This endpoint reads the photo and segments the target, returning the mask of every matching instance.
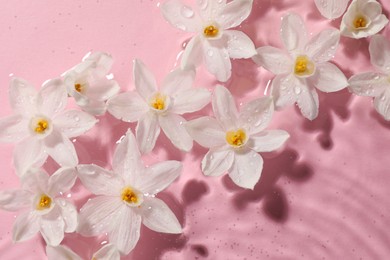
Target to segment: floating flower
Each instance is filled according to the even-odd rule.
[[[227,172],[232,180],[239,186],[245,188],[253,189],[260,177],[263,166],[263,159],[257,152],[268,152],[280,148],[290,135],[282,130],[264,130],[268,125],[272,117],[273,111],[273,103],[271,97],[265,97],[254,100],[244,105],[239,114],[231,94],[225,87],[217,86],[212,99],[212,103],[214,114],[216,118],[206,116],[187,122],[186,126],[189,132],[196,142],[205,147],[210,149],[202,161],[202,170],[205,175],[210,176],[219,176]]]
[[[225,82],[231,77],[231,65],[230,58],[236,59],[245,58],[249,58],[256,54],[255,48],[253,43],[247,35],[240,31],[229,29],[240,25],[250,14],[252,7],[252,0],[236,0],[228,2],[224,0],[217,1],[213,0],[204,0],[198,1],[199,14],[195,13],[192,8],[185,5],[178,0],[169,0],[160,6],[166,20],[174,26],[184,31],[198,33],[188,43],[183,54],[181,65],[183,69],[192,66],[198,66],[203,60],[209,72],[213,74],[219,81]]]
[[[106,100],[117,94],[119,92],[120,88],[116,81],[113,80],[111,74],[109,74],[113,61],[112,57],[109,54],[101,52],[96,52],[92,53],[88,53],[83,59],[82,62],[63,74],[65,84],[69,95],[73,97],[78,105],[85,111],[94,115],[100,115],[105,113],[106,109]]]
[[[348,37],[357,39],[370,36],[375,34],[382,30],[388,22],[388,20],[384,14],[382,14],[382,6],[375,0],[353,0],[343,18],[340,27],[341,34]]]
[[[195,71],[177,69],[168,74],[162,84],[161,90],[158,90],[154,76],[152,74],[141,61],[135,59],[133,75],[134,82],[137,92],[122,93],[108,101],[108,111],[117,118],[127,122],[133,122],[138,121],[136,129],[136,137],[142,153],[149,153],[154,147],[161,128],[165,134],[177,148],[184,151],[188,151],[192,148],[193,142],[183,125],[186,121],[181,115],[185,113],[195,112],[199,110],[209,103],[210,99],[210,92],[202,88],[191,88],[195,77]]]
[[[345,11],[348,5],[349,0],[315,0],[315,3],[318,9],[323,16],[329,19],[335,19],[340,17]]]
[[[77,167],[80,179],[84,186],[97,196],[86,203],[80,211],[80,223],[77,231],[84,236],[95,236],[104,233],[108,233],[110,243],[115,244],[119,251],[124,254],[128,254],[135,246],[139,238],[141,222],[150,229],[160,232],[177,234],[182,232],[181,227],[174,214],[162,200],[155,198],[155,194],[163,190],[178,177],[182,167],[181,163],[177,161],[167,161],[155,164],[147,168],[142,164],[140,154],[133,134],[129,130],[116,149],[113,159],[113,173],[95,165],[81,165]]]
[[[308,41],[307,34],[303,20],[299,15],[293,13],[284,15],[281,28],[281,37],[285,47],[290,55],[279,49],[269,46],[261,47],[257,49],[258,55],[253,58],[255,62],[277,75],[272,81],[271,90],[272,95],[275,100],[275,105],[278,110],[285,106],[297,103],[303,115],[307,118],[311,120],[317,117],[319,104],[318,97],[315,87],[320,90],[326,92],[332,92],[340,90],[347,86],[347,80],[342,72],[333,64],[328,62],[335,54],[339,41],[340,35],[339,31],[334,29],[328,29],[321,32]]]
[[[59,245],[64,237],[64,232],[70,233],[75,231],[78,224],[77,213],[76,207],[71,203],[60,196],[63,193],[71,189],[75,182],[76,178],[76,173],[74,168],[61,168],[49,177],[47,173],[42,170],[36,169],[31,169],[22,179],[22,189],[18,190],[0,191],[0,208],[9,211],[15,211],[25,208],[29,208],[30,210],[19,215],[16,219],[13,228],[13,233],[12,240],[15,242],[27,241],[39,231],[48,245],[55,246]]]
[[[18,175],[22,175],[31,165],[41,166],[49,154],[60,166],[74,166],[78,164],[78,158],[73,144],[68,138],[79,136],[94,126],[97,121],[95,118],[84,112],[73,110],[64,111],[67,103],[67,94],[65,89],[61,80],[57,79],[47,81],[38,93],[30,84],[24,80],[19,78],[12,78],[9,93],[10,103],[14,113],[13,115],[0,119],[0,141],[5,142],[18,142],[14,152],[14,163]]]
[[[390,120],[390,43],[384,36],[376,35],[371,38],[369,49],[372,64],[380,71],[378,72],[368,72],[355,75],[349,79],[350,90],[357,95],[374,97],[374,104],[375,108],[386,120]]]
[[[54,247],[50,246],[46,246],[46,252],[48,259],[49,260],[82,260],[82,258],[75,253],[70,249],[68,247],[61,245]],[[118,251],[115,246],[115,245],[110,244],[106,244],[96,252],[92,256],[91,260],[120,260],[120,255]]]

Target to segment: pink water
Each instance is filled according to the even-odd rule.
[[[169,159],[182,160],[184,167],[181,177],[159,196],[168,204],[178,217],[184,228],[183,235],[165,235],[142,228],[140,241],[132,253],[123,259],[371,259],[387,259],[390,254],[390,232],[388,228],[390,213],[390,180],[388,151],[390,146],[390,123],[384,121],[374,110],[370,98],[356,97],[345,90],[332,94],[320,94],[320,116],[311,122],[303,118],[294,106],[275,114],[271,127],[285,129],[292,135],[286,146],[278,152],[263,154],[265,165],[261,179],[253,191],[237,188],[228,177],[214,178],[204,177],[200,170],[200,161],[207,150],[195,144],[191,153],[183,153],[174,148],[165,137],[161,135],[154,151],[144,158],[146,163]],[[56,77],[80,61],[89,50],[102,50],[112,54],[115,62],[112,70],[123,91],[132,89],[132,58],[141,59],[155,74],[159,81],[175,66],[183,45],[191,35],[175,29],[163,20],[158,7],[160,1],[149,0],[83,1],[3,1],[0,11],[0,99],[1,105],[0,118],[11,113],[7,95],[10,74],[25,78],[38,87],[46,79]],[[254,0],[253,12],[241,28],[254,40],[256,46],[269,45],[281,47],[279,35],[280,18],[287,10],[301,13],[308,25],[308,31],[315,33],[325,27],[338,26],[341,19],[330,22],[321,17],[312,0]],[[135,125],[121,122],[106,114],[92,131],[74,141],[82,163],[93,163],[109,167],[115,143],[125,132],[129,125],[133,130]],[[236,97],[237,104],[262,95],[272,75],[249,61],[234,61],[233,77],[226,85]],[[13,244],[11,240],[12,224],[16,214],[2,211],[0,215],[0,260],[27,259],[36,260],[45,259],[44,240],[38,235],[27,242]],[[357,40],[342,38],[335,60],[348,77],[356,73],[374,69],[369,65],[368,39]],[[12,167],[12,145],[0,144],[0,156],[1,160],[0,185],[2,189],[16,188],[19,184]],[[63,242],[86,259],[105,242],[105,238],[84,238],[76,234],[69,234]],[[90,197],[78,182],[69,197],[75,199],[79,207]],[[197,85],[213,89],[214,79],[203,69],[198,69]],[[389,15],[390,3],[383,0],[384,12]],[[209,113],[211,109],[208,105],[201,113]],[[388,26],[382,33],[390,37]],[[195,118],[200,114],[188,115],[187,119]],[[47,168],[53,170],[52,164],[48,163]]]

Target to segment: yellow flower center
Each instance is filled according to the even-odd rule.
[[[157,93],[154,97],[151,102],[151,105],[154,109],[159,110],[164,110],[166,107],[165,100],[166,102],[166,97],[163,95],[159,93]]]
[[[79,83],[75,83],[77,84],[74,84],[74,87],[77,92],[82,92],[83,88],[83,85]]]
[[[212,37],[216,37],[217,36],[219,32],[218,28],[212,25],[210,25],[204,28],[204,36],[212,38]]]
[[[36,124],[34,131],[39,134],[43,134],[47,129],[49,126],[49,124],[47,120],[43,119],[39,119]]]
[[[236,131],[228,131],[226,134],[226,139],[227,143],[231,145],[231,146],[238,147],[242,146],[246,141],[246,134],[244,130],[243,129],[239,129]]]
[[[356,29],[365,28],[367,26],[367,22],[366,18],[360,15],[356,17],[353,23],[353,24]]]
[[[139,199],[136,193],[129,187],[125,187],[122,191],[121,196],[122,200],[128,203],[133,204],[137,204],[139,201]]]
[[[315,68],[313,61],[312,63],[307,56],[298,56],[296,59],[295,64],[294,71],[296,75],[301,76],[310,75],[314,72],[314,68]]]
[[[43,194],[40,198],[38,203],[36,207],[37,210],[42,210],[50,208],[52,199],[48,196],[49,195]]]

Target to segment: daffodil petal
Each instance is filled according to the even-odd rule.
[[[141,155],[138,148],[136,140],[131,130],[128,130],[125,137],[120,142],[115,150],[113,158],[112,166],[115,174],[122,176],[123,180],[127,183],[134,184],[140,178],[142,178],[144,167],[141,160]]]
[[[289,52],[302,51],[307,42],[307,34],[305,25],[303,19],[298,14],[290,13],[282,17],[281,36],[283,43],[285,47]]]
[[[194,12],[192,8],[188,6],[183,4],[180,0],[170,0],[163,3],[160,8],[165,19],[173,26],[181,30],[189,32],[194,32],[200,29],[201,22],[200,18],[197,13]]]
[[[296,102],[297,98],[294,92],[295,87],[297,91],[301,91],[301,87],[302,83],[292,75],[278,75],[272,80],[271,87],[271,93],[274,100],[275,107],[278,111],[279,110],[285,107],[293,104]]]
[[[167,233],[176,234],[182,233],[182,229],[180,224],[173,212],[170,209],[162,200],[155,198],[146,198],[140,209],[142,217],[142,223],[147,227],[152,230],[159,232]]]
[[[252,149],[257,152],[270,152],[280,148],[286,141],[289,137],[289,135],[286,131],[282,130],[266,130],[268,131],[264,131],[257,135],[251,136],[249,140],[248,141],[248,146]]]
[[[233,129],[237,127],[236,122],[238,117],[238,113],[236,105],[232,95],[227,88],[219,85],[215,89],[212,98],[212,105],[215,117],[222,126],[227,130]]]
[[[24,190],[7,190],[5,191],[0,191],[0,209],[10,211],[16,211],[29,206],[31,205],[31,199],[32,193],[28,191]]]
[[[119,190],[124,184],[122,179],[117,175],[96,165],[90,164],[82,164],[77,166],[78,176],[80,180],[87,189],[96,195],[109,195],[114,196],[119,194]]]
[[[20,242],[25,241],[33,237],[39,230],[40,229],[39,224],[39,220],[36,215],[32,212],[25,212],[21,214],[16,218],[16,219],[13,226],[13,231],[12,238],[13,242]]]
[[[144,192],[153,195],[163,190],[171,184],[180,175],[182,168],[182,163],[178,161],[166,161],[157,163],[148,167],[143,175],[135,182],[138,188]]]
[[[90,82],[89,83],[91,87],[86,89],[85,94],[89,99],[100,101],[104,101],[110,98],[119,92],[120,88],[117,82],[113,80],[110,80],[104,77],[103,78],[95,79],[94,81]]]
[[[237,185],[243,188],[252,189],[256,185],[260,178],[263,166],[263,160],[261,156],[257,153],[251,150],[244,152],[236,152],[234,155],[234,161],[232,166],[229,171],[229,176],[233,181]]]
[[[322,63],[327,61],[333,58],[337,50],[338,44],[339,44],[340,34],[339,30],[335,29],[325,29],[310,39],[305,48],[306,50],[306,54],[310,57],[313,62],[318,63]]]
[[[108,196],[98,196],[87,201],[80,210],[79,217],[79,224],[77,228],[77,232],[84,236],[96,236],[109,231],[114,219],[121,207],[126,207],[120,199],[116,197]]]
[[[31,191],[37,194],[44,192],[45,193],[49,193],[49,176],[47,172],[41,168],[31,168],[22,176],[21,181],[22,187],[23,189]]]
[[[303,116],[310,120],[312,120],[316,118],[318,114],[319,106],[318,94],[314,88],[302,85],[300,94],[297,95],[297,104],[300,109]]]
[[[369,46],[369,48],[371,63],[378,68],[383,72],[390,73],[390,43],[385,36],[379,35],[374,35],[371,39]]]
[[[236,59],[249,58],[257,54],[254,44],[250,38],[244,33],[240,31],[232,30],[228,30],[223,33],[228,37],[227,46],[228,53],[230,58]]]
[[[19,177],[23,176],[29,168],[34,167],[41,167],[47,159],[48,155],[44,150],[43,141],[33,137],[29,137],[16,145],[13,155],[13,161],[16,173]]]
[[[137,243],[139,239],[140,234],[141,216],[135,213],[132,208],[126,207],[122,207],[121,209],[112,220],[111,230],[109,233],[109,239],[110,243],[114,244],[122,254],[126,255],[134,248]]]
[[[199,1],[197,2],[198,6],[198,8],[201,18],[205,21],[214,21],[220,14],[226,6],[226,4],[227,0],[221,0],[217,1],[213,0],[202,0],[204,1]]]
[[[0,119],[0,141],[3,142],[17,143],[18,142],[29,136],[29,132],[28,125],[29,123],[27,119],[20,115],[16,114],[14,115],[9,116],[1,118]]]
[[[44,148],[47,153],[62,167],[75,167],[78,163],[78,157],[73,144],[67,137],[61,133],[54,130],[51,134],[44,139]]]
[[[225,82],[231,77],[231,62],[229,56],[228,50],[223,45],[221,41],[215,41],[203,40],[203,57],[208,71],[215,76],[218,81]]]
[[[65,225],[64,221],[61,215],[60,209],[56,207],[54,207],[48,214],[41,216],[40,223],[40,231],[44,239],[47,244],[53,246],[57,246],[60,244],[64,237],[64,233]]]
[[[62,81],[63,80],[58,79],[54,79],[46,82],[42,87],[38,93],[37,100],[39,111],[43,113],[47,116],[51,116],[56,114],[64,110],[67,104],[67,97],[68,99],[67,92],[65,86]]]
[[[161,89],[164,94],[171,96],[176,94],[179,92],[191,89],[191,85],[192,86],[195,79],[195,75],[196,73],[194,69],[180,69],[180,68],[174,70],[167,75],[163,80]],[[176,98],[175,100],[175,105],[176,103]]]
[[[216,18],[217,23],[221,25],[223,29],[228,29],[239,25],[248,17],[251,12],[252,8],[253,0],[242,0],[240,1],[231,1],[224,7]]]
[[[286,53],[279,49],[271,46],[265,46],[257,49],[257,55],[253,56],[252,58],[258,65],[262,66],[267,70],[275,74],[285,74],[291,72],[293,65],[293,63],[291,59]]]
[[[105,245],[101,248],[95,253],[93,254],[92,259],[111,260],[120,260],[120,254],[118,250],[114,244],[113,244],[110,243]]]
[[[179,91],[177,94],[173,96],[174,100],[174,104],[172,108],[171,107],[171,112],[178,114],[181,114],[195,112],[201,109],[207,105],[210,101],[211,97],[211,93],[207,89],[201,88],[192,88],[185,90]]]
[[[46,247],[46,254],[48,258],[48,260],[70,260],[68,259],[75,260],[82,260],[82,258],[80,257],[67,247],[62,245],[57,246],[53,247],[48,245]]]
[[[157,86],[154,75],[149,70],[142,61],[136,59],[133,63],[133,77],[135,86],[139,94],[146,100],[148,100],[153,93],[157,90]]]
[[[62,198],[58,198],[60,199],[56,199],[56,205],[58,205],[60,209],[63,220],[65,225],[63,230],[67,233],[71,233],[75,231],[77,227],[78,223],[78,216],[77,209],[73,204]]]
[[[225,133],[219,124],[217,120],[211,117],[202,117],[186,122],[185,126],[188,132],[193,139],[202,146],[208,148],[219,146],[226,144],[225,137]]]
[[[341,70],[335,65],[329,62],[323,62],[325,63],[317,64],[316,73],[314,76],[309,79],[315,86],[315,87],[324,92],[334,92],[343,89],[348,86],[348,82],[345,76]]]
[[[377,97],[382,94],[385,90],[387,88],[390,86],[390,82],[388,80],[388,75],[381,73],[372,72],[363,73],[354,75],[348,80],[349,84],[349,89],[354,93],[360,96],[366,96]]]
[[[376,110],[383,116],[385,120],[389,121],[390,119],[390,92],[387,88],[385,92],[384,90],[384,93],[374,99],[374,105]]]
[[[73,110],[68,110],[54,118],[53,122],[56,128],[68,138],[76,137],[81,135],[92,128],[97,122],[96,118],[87,113],[81,111]]]
[[[18,114],[25,115],[33,115],[36,111],[36,101],[37,92],[35,88],[31,84],[25,80],[20,78],[15,77],[10,80],[9,94],[9,98],[10,104],[14,112]]]
[[[51,194],[55,194],[64,193],[70,190],[74,185],[77,178],[77,172],[75,168],[73,167],[63,167],[59,169],[48,179],[48,185],[49,193]]]
[[[209,151],[204,157],[202,161],[201,168],[202,166],[202,172],[207,176],[219,176],[227,172],[231,167],[233,163],[234,157],[234,152],[227,148],[226,149],[212,150]]]
[[[321,15],[328,19],[332,20],[340,17],[345,11],[347,7],[349,0],[315,0],[315,3]]]
[[[267,127],[271,121],[274,110],[274,106],[272,97],[265,97],[259,98],[247,103],[242,106],[239,117],[239,125],[244,127],[250,134],[254,134],[258,133]]]
[[[161,128],[170,141],[172,142],[174,146],[181,150],[186,152],[190,151],[193,145],[193,140],[189,134],[184,126],[187,121],[181,116],[173,113],[169,113],[169,114],[159,117],[159,123]]]
[[[139,120],[144,114],[148,112],[149,108],[146,102],[135,92],[125,92],[127,93],[122,93],[108,100],[107,105],[108,103],[108,112],[118,119],[122,120],[126,122],[135,122]]]
[[[148,153],[154,148],[158,135],[159,137],[160,131],[160,127],[158,123],[158,120],[157,115],[151,112],[148,112],[139,120],[136,129],[136,137],[139,147],[140,150],[142,154],[147,153]]]
[[[200,36],[194,36],[188,43],[185,48],[182,55],[181,62],[181,68],[184,69],[193,69],[199,66],[201,63],[203,59],[203,47],[202,42]]]

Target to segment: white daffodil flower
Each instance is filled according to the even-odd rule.
[[[183,165],[177,161],[166,161],[146,167],[142,164],[141,157],[135,138],[129,130],[116,149],[112,162],[113,173],[95,165],[81,165],[77,166],[79,177],[84,186],[97,196],[88,201],[80,210],[80,223],[77,231],[84,236],[96,236],[107,232],[110,243],[114,244],[122,254],[128,254],[135,246],[139,239],[141,223],[154,231],[177,234],[182,232],[181,226],[174,214],[162,200],[155,198],[155,194],[163,190],[178,177]]]
[[[239,114],[231,94],[224,86],[217,86],[212,99],[212,104],[215,118],[207,116],[187,122],[186,127],[193,138],[197,142],[203,147],[210,148],[209,152],[205,155],[202,161],[202,170],[205,175],[210,176],[219,176],[226,172],[228,172],[230,178],[239,186],[244,188],[253,189],[260,177],[263,166],[263,159],[257,152],[267,152],[275,150],[282,146],[289,136],[288,133],[282,130],[264,130],[268,125],[271,119],[274,110],[272,98],[266,97],[256,99],[244,105]]]
[[[187,113],[194,112],[200,110],[210,102],[210,92],[203,88],[193,88],[191,87],[195,78],[195,71],[187,69],[185,70],[177,69],[168,74],[162,83],[161,90],[158,90],[154,76],[152,74],[141,61],[135,59],[133,72],[134,82],[136,88],[136,92],[129,92],[120,94],[108,101],[108,111],[117,118],[127,122],[138,122],[136,129],[136,136],[141,152],[146,153],[150,152],[154,147],[161,128],[165,134],[178,149],[185,151],[189,151],[192,147],[193,141],[185,129],[184,124],[186,121],[181,115]]]
[[[385,120],[390,120],[390,43],[383,35],[376,35],[371,38],[371,41],[369,47],[371,62],[380,72],[368,72],[355,75],[349,79],[350,90],[354,93],[360,96],[367,96],[374,97],[374,104],[376,111],[383,116]]]
[[[215,76],[220,81],[225,82],[231,77],[231,59],[249,58],[256,54],[255,48],[253,42],[247,35],[240,31],[229,29],[239,25],[248,17],[251,11],[253,0],[234,0],[227,3],[227,0],[197,0],[199,13],[194,12],[192,8],[185,5],[178,0],[168,0],[160,6],[164,17],[169,23],[178,28],[187,32],[198,33],[188,43],[184,51],[182,58],[181,65],[183,69],[192,66],[197,67],[203,60],[209,72]]]
[[[9,93],[10,104],[14,112],[13,115],[0,119],[0,141],[18,143],[14,151],[14,163],[16,171],[19,176],[23,175],[29,167],[33,165],[37,167],[41,166],[49,154],[60,166],[68,166],[73,167],[78,164],[78,158],[73,143],[68,139],[79,136],[94,126],[97,121],[94,117],[82,111],[70,110],[63,111],[67,104],[67,94],[64,86],[61,80],[57,79],[47,81],[38,92],[29,83],[22,79],[14,77],[11,81]]]
[[[388,24],[388,20],[386,16],[382,12],[382,7],[380,3],[375,0],[353,0],[343,18],[340,27],[341,34],[344,36],[357,39],[367,37],[376,34],[384,28]]]
[[[50,246],[46,246],[46,254],[48,258],[48,260],[83,260],[83,258],[82,258],[67,247],[62,245],[61,245],[54,247]],[[101,248],[96,252],[95,252],[91,258],[91,260],[120,260],[120,254],[115,245],[108,243]]]
[[[328,62],[334,55],[338,46],[340,35],[339,31],[335,29],[328,29],[321,32],[308,41],[307,34],[303,20],[298,14],[290,13],[283,17],[281,28],[281,37],[288,54],[281,50],[270,46],[261,47],[257,49],[258,55],[253,57],[255,62],[276,75],[276,77],[272,80],[271,93],[275,101],[275,107],[278,109],[292,104],[297,103],[303,116],[311,120],[317,117],[319,105],[318,96],[315,88],[325,92],[334,92],[343,89],[348,85],[347,80],[343,73],[333,64]]]
[[[322,15],[323,16],[328,19],[335,19],[340,17],[345,11],[347,7],[350,0],[315,0],[315,3],[319,11]]]
[[[64,237],[64,232],[70,233],[75,231],[78,224],[77,209],[73,204],[60,196],[63,193],[71,189],[75,182],[77,176],[74,168],[60,168],[51,176],[42,170],[38,169],[31,169],[22,179],[22,189],[18,190],[0,191],[0,209],[11,211],[16,211],[25,208],[31,209],[17,216],[14,224],[12,240],[16,242],[26,241],[35,235],[39,231],[48,245],[55,246],[59,245]]]
[[[96,52],[92,53],[88,53],[83,59],[82,62],[63,74],[65,84],[69,95],[73,97],[78,105],[85,111],[94,115],[100,115],[105,113],[106,109],[106,100],[115,95],[119,92],[120,88],[116,81],[113,80],[111,74],[109,74],[113,61],[112,57],[109,54],[101,52]]]

